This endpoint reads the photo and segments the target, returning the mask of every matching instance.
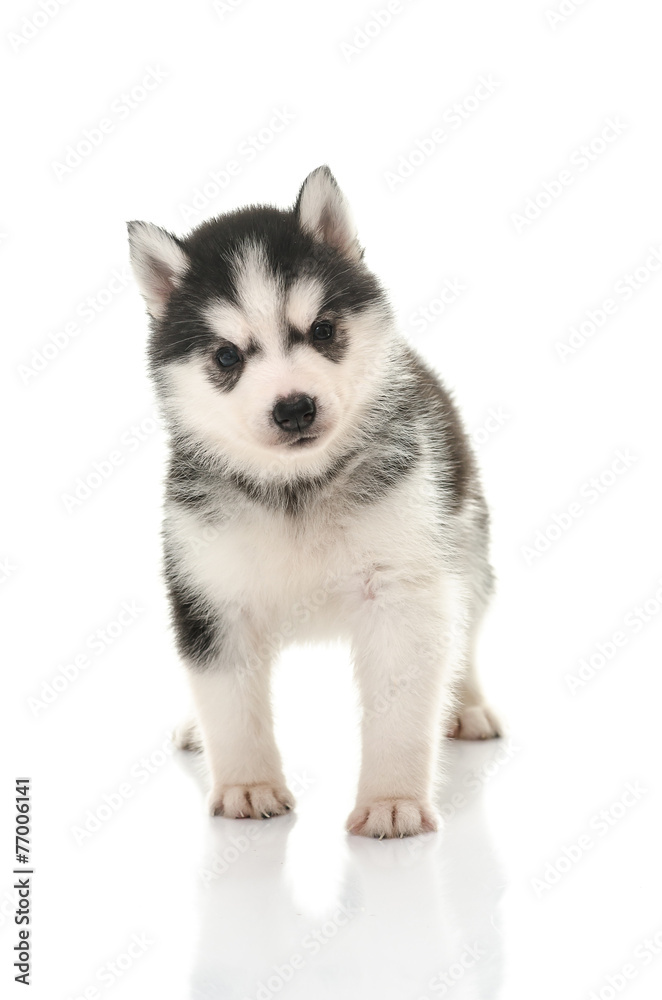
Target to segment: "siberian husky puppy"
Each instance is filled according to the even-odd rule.
[[[343,637],[349,640],[362,704],[362,762],[356,804],[347,822],[349,832],[374,837],[400,837],[435,830],[439,821],[432,800],[443,734],[474,740],[498,736],[498,725],[481,692],[474,666],[474,637],[493,586],[488,556],[488,516],[472,452],[450,395],[397,329],[385,291],[365,263],[346,200],[327,166],[307,176],[291,210],[256,205],[209,220],[182,238],[144,221],[129,223],[131,259],[151,319],[150,368],[170,436],[164,531],[166,578],[179,652],[188,670],[199,734],[210,771],[209,811],[229,817],[271,817],[293,808],[274,737],[270,690],[271,666],[285,643]],[[179,729],[180,746],[195,741],[192,725]]]

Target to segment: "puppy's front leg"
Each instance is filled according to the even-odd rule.
[[[245,614],[237,610],[227,614],[213,611],[189,589],[184,594],[174,578],[170,583],[170,596],[180,653],[187,666],[198,726],[211,778],[211,787],[208,802],[211,815],[260,818],[283,813],[292,808],[294,801],[285,784],[280,756],[275,742],[270,692],[271,657],[263,651],[269,645],[258,635]]]
[[[260,818],[281,814],[293,808],[294,800],[285,783],[280,755],[275,742],[269,684],[270,664],[262,662],[247,667],[241,664],[228,662],[223,657],[203,669],[191,669],[190,682],[203,744],[211,777],[208,805],[210,814],[236,818]]]
[[[442,695],[444,626],[436,602],[406,592],[384,598],[379,595],[366,601],[358,620],[353,642],[355,667],[363,705],[362,736],[362,761],[356,805],[347,822],[349,832],[372,837],[401,837],[437,830],[438,817],[431,801],[439,747],[440,724],[443,713]]]

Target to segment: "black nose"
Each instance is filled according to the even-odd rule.
[[[281,429],[290,432],[303,431],[313,423],[317,411],[313,399],[306,395],[292,395],[277,402],[273,410],[273,419]]]

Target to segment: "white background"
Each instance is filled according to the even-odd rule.
[[[358,998],[652,998],[662,981],[660,922],[660,684],[658,676],[662,571],[659,522],[661,172],[659,10],[651,1],[404,2],[385,26],[365,25],[385,4],[244,1],[232,4],[71,0],[47,18],[28,0],[3,6],[3,199],[0,251],[4,287],[2,596],[4,631],[0,962],[3,982],[13,977],[13,779],[29,774],[33,793],[33,998]],[[275,693],[279,733],[290,781],[299,788],[297,815],[262,824],[208,819],[203,811],[204,778],[189,759],[160,750],[185,704],[185,687],[173,647],[159,567],[159,508],[165,446],[145,373],[146,316],[127,266],[126,219],[148,219],[181,234],[207,216],[255,201],[289,205],[308,171],[327,161],[350,199],[370,264],[390,289],[404,329],[454,391],[476,444],[493,518],[493,558],[500,585],[481,643],[482,672],[493,703],[509,725],[505,741],[447,746],[447,780],[438,801],[448,820],[442,833],[413,841],[373,843],[343,833],[357,772],[356,710],[346,649],[291,650],[282,660]],[[561,358],[559,347],[608,298],[615,304],[581,347]],[[79,504],[65,498],[118,450],[121,463]],[[101,141],[68,170],[58,167],[104,118],[111,122]],[[245,151],[278,110],[293,118],[279,134],[266,132],[253,155]],[[238,170],[224,188],[195,195],[232,159]],[[124,630],[112,626],[125,601],[139,609]],[[439,294],[455,278],[463,291],[442,311]],[[135,91],[150,69],[166,75],[154,91]],[[543,190],[565,169],[572,180],[553,198]],[[61,671],[85,653],[87,665],[69,682]],[[89,643],[99,628],[116,636],[98,652]],[[146,949],[125,958],[133,934],[146,936]],[[79,832],[98,809],[105,818],[88,837]],[[619,134],[590,148],[609,120]],[[406,180],[391,177],[414,154]],[[434,147],[428,137],[441,127],[446,138]],[[574,685],[583,658],[594,663]]]

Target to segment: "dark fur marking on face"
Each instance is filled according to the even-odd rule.
[[[214,351],[207,364],[207,376],[210,382],[217,388],[224,392],[229,392],[235,387],[242,375],[245,365],[243,352],[238,351],[240,359],[238,363],[228,367],[224,367],[218,363],[216,356],[219,350],[225,347],[235,347],[231,342],[224,340],[217,340],[214,345]]]
[[[260,353],[262,351],[262,347],[257,340],[251,339],[242,351],[244,358],[248,359],[256,354]]]
[[[307,332],[303,332],[290,325],[287,330],[286,341],[286,349],[290,350],[302,345],[307,345],[332,362],[339,363],[346,354],[348,347],[348,333],[342,325],[336,321],[332,321],[333,333],[330,338],[323,340],[315,340],[312,331],[315,323]]]
[[[229,341],[222,339],[215,339],[213,347],[213,351],[207,366],[207,377],[214,386],[224,392],[229,392],[235,387],[244,372],[247,360],[260,352],[262,348],[255,340],[251,340],[243,350],[239,349],[236,345]],[[240,360],[234,365],[226,367],[220,364],[217,358],[218,353],[225,347],[231,347],[236,349]]]
[[[322,313],[339,316],[379,304],[386,308],[386,296],[380,284],[361,261],[350,260],[332,247],[317,240],[301,227],[295,211],[285,211],[269,206],[255,206],[209,220],[178,241],[189,259],[190,265],[178,286],[172,292],[164,319],[151,321],[152,331],[149,348],[149,359],[154,372],[162,364],[181,358],[193,352],[209,353],[217,338],[203,319],[205,305],[221,298],[238,307],[235,264],[243,258],[247,247],[260,245],[263,249],[266,264],[286,294],[290,286],[301,279],[314,279],[322,289]],[[339,349],[328,346],[329,360],[339,360]]]
[[[314,338],[311,331],[311,343],[314,349],[320,354],[329,360],[335,363],[339,363],[344,357],[348,349],[348,343],[349,339],[347,330],[339,319],[332,322],[333,332],[332,336],[328,339],[318,340]]]
[[[308,339],[307,335],[291,325],[289,325],[287,330],[285,346],[288,350],[294,347],[305,344]]]
[[[237,491],[250,501],[297,516],[327,495],[333,483],[349,506],[377,502],[420,462],[430,456],[441,509],[449,513],[460,510],[468,499],[478,500],[481,495],[473,454],[451,397],[434,373],[410,350],[403,346],[403,355],[370,412],[362,414],[359,432],[348,441],[347,453],[334,460],[323,475],[286,480],[253,478],[210,460],[208,472],[197,469],[186,489],[168,486],[177,500],[205,511],[215,508],[211,496],[230,498]],[[332,323],[335,331],[330,339],[313,341],[311,329],[284,329],[287,347],[295,350],[307,345],[337,363],[348,348],[346,317],[368,308],[383,308],[388,323],[388,303],[380,284],[361,261],[352,260],[300,228],[296,212],[256,206],[208,221],[179,242],[192,264],[174,291],[164,320],[153,321],[150,357],[156,378],[161,364],[192,352],[200,353],[208,359],[208,378],[223,392],[236,385],[245,362],[224,372],[212,359],[220,341],[203,319],[205,306],[220,297],[237,306],[235,263],[244,259],[247,246],[260,246],[266,264],[285,296],[292,283],[311,280],[321,288],[321,303],[317,320]],[[207,475],[216,482],[199,489],[194,483]],[[254,340],[244,352],[244,359],[259,348]]]

